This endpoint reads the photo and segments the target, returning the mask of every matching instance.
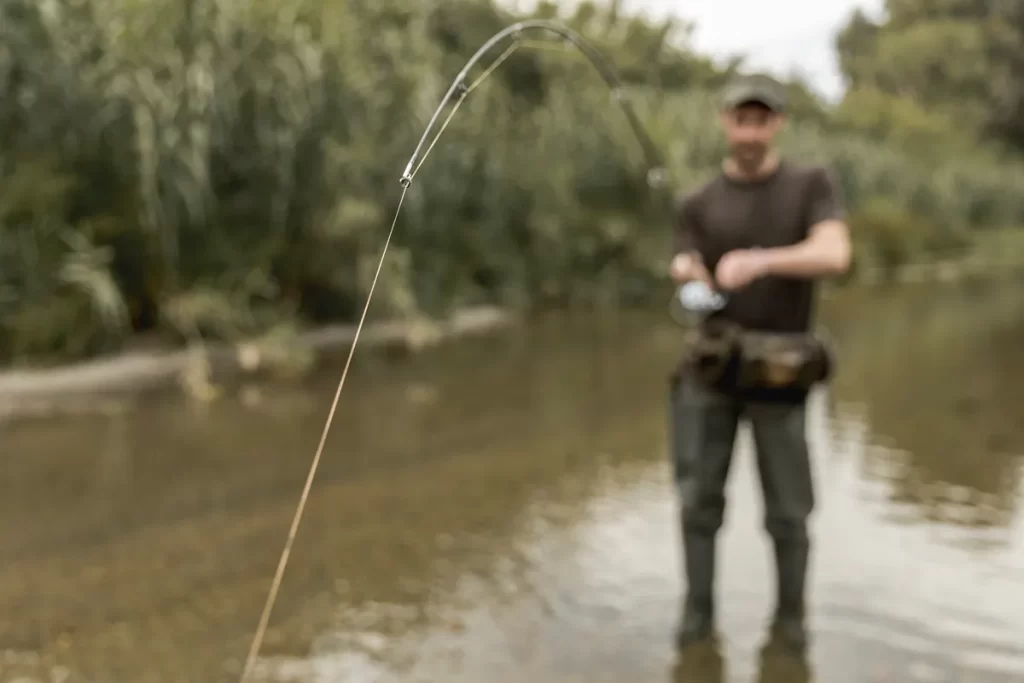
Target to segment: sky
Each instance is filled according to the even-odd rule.
[[[695,23],[693,42],[696,50],[722,60],[737,54],[745,55],[750,67],[786,76],[794,72],[802,74],[816,91],[832,100],[842,93],[843,85],[835,60],[833,41],[837,31],[856,8],[861,8],[870,16],[879,16],[884,0],[627,0],[626,8],[642,11],[654,17],[677,16]]]

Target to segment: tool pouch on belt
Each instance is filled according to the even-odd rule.
[[[698,329],[689,330],[684,338],[685,350],[681,364],[677,372],[677,377],[687,374],[706,386],[715,387],[722,381],[730,367],[734,365],[738,354],[738,328],[727,323],[718,324],[710,322]]]
[[[815,335],[802,333],[786,334],[744,331],[739,337],[738,386],[744,389],[792,389],[806,391],[811,389],[815,384],[826,381],[831,377],[833,369],[833,358],[827,342]]]

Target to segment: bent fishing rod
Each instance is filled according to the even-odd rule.
[[[593,66],[609,89],[615,102],[619,105],[640,145],[647,165],[647,183],[653,189],[666,189],[667,173],[655,146],[625,95],[623,87],[615,69],[602,53],[576,32],[555,21],[533,19],[515,23],[495,34],[472,56],[457,76],[433,114],[400,179],[402,191],[353,339],[313,460],[311,464],[265,604],[241,674],[240,683],[247,683],[253,671],[280,587],[298,529],[323,452],[326,441],[364,324],[372,297],[406,196],[417,173],[463,101],[503,62],[525,43],[522,36],[530,32],[543,32],[555,34],[577,49]],[[470,71],[498,45],[511,38],[511,45],[472,83],[466,84]],[[443,110],[456,97],[455,104],[438,130],[434,131]]]
[[[400,181],[405,189],[410,186],[419,167],[417,161],[444,108],[455,96],[460,97],[450,116],[435,137],[435,141],[440,136],[454,112],[471,91],[518,48],[522,46],[522,35],[531,31],[542,31],[556,34],[578,50],[593,66],[609,89],[613,98],[623,111],[632,131],[640,144],[648,166],[647,180],[650,186],[660,188],[666,184],[666,172],[658,151],[625,95],[623,85],[616,71],[604,54],[577,33],[561,24],[550,20],[535,19],[522,21],[512,25],[495,34],[473,55],[455,79],[431,118],[401,177]],[[470,70],[498,45],[509,38],[513,41],[509,47],[482,76],[471,85],[466,84]]]

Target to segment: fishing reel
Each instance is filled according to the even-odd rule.
[[[708,316],[723,309],[727,302],[727,297],[722,293],[711,288],[707,283],[700,281],[691,281],[680,286],[676,291],[669,304],[669,315],[679,326],[690,327],[699,323]]]

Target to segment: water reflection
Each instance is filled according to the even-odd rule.
[[[725,662],[717,645],[700,644],[683,656],[679,657],[673,666],[669,683],[722,683],[726,681]]]
[[[726,662],[719,647],[713,644],[709,645],[701,644],[679,656],[672,667],[669,683],[724,683],[730,679],[727,674]],[[795,656],[778,643],[770,642],[763,646],[758,654],[757,664],[756,683],[811,683],[814,679],[810,663],[803,657]]]
[[[1024,430],[1020,415],[1024,360],[1015,347],[1024,323],[1012,287],[978,293],[913,291],[872,296],[847,292],[826,305],[842,348],[843,367],[832,396],[817,396],[809,419],[821,504],[815,523],[812,664],[805,666],[763,646],[772,584],[747,433],[742,433],[721,557],[722,650],[677,661],[670,645],[681,586],[675,519],[664,454],[664,376],[677,350],[677,332],[659,316],[632,314],[541,320],[527,330],[435,351],[399,364],[363,353],[345,394],[266,640],[264,673],[273,680],[406,682],[737,681],[766,683],[969,680],[990,683],[1024,677],[1024,530],[1018,510]],[[0,682],[66,667],[67,682],[230,681],[237,677],[333,390],[338,368],[326,368],[312,387],[265,387],[202,410],[162,399],[112,416],[7,426],[0,501],[0,646],[11,649]]]
[[[810,665],[804,658],[796,658],[770,643],[761,650],[759,661],[757,683],[811,683],[813,677]]]
[[[887,448],[870,450],[864,461],[864,476],[892,481],[892,502],[920,505],[928,520],[977,528],[1006,527],[1012,523],[1020,497],[1021,455],[1024,450],[1024,357],[1018,344],[1024,329],[1018,295],[1008,289],[946,292],[940,297],[926,291],[910,293],[909,300],[891,299],[875,303],[876,311],[872,325],[851,329],[844,339],[844,359],[851,369],[841,377],[837,392],[847,400],[860,403],[877,443]],[[977,323],[978,310],[984,311],[984,324]]]

